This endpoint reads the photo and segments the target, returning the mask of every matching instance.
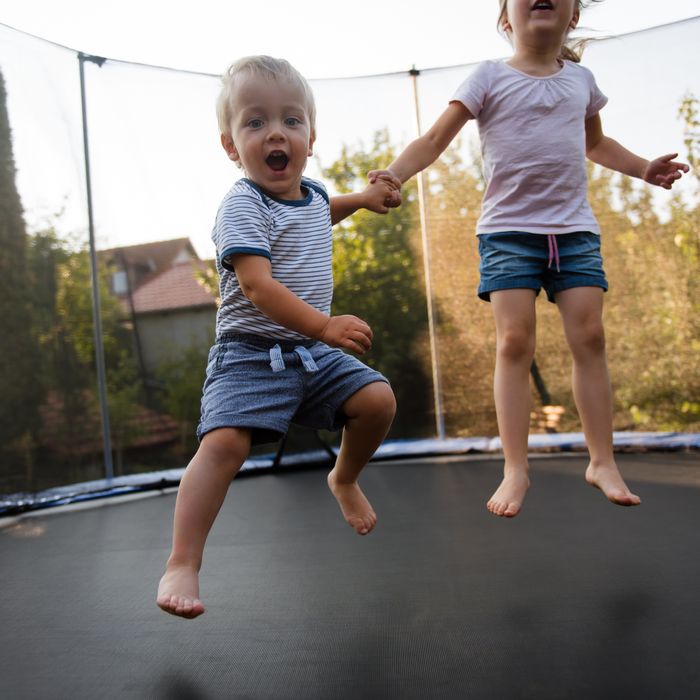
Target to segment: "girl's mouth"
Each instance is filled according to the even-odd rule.
[[[274,171],[283,171],[286,167],[289,161],[287,154],[281,151],[273,151],[265,159],[267,165]]]

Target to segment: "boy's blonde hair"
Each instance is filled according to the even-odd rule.
[[[594,40],[590,38],[577,38],[577,39],[565,41],[560,50],[559,58],[572,61],[572,62],[579,63],[586,45]],[[497,23],[498,31],[504,34],[502,25],[507,16],[507,0],[499,0],[499,13]],[[577,0],[578,9],[581,11],[594,2],[602,2],[602,0]]]
[[[217,101],[216,109],[219,128],[222,135],[231,136],[231,121],[235,113],[235,102],[236,82],[239,76],[244,74],[261,76],[270,79],[285,81],[297,87],[303,92],[312,132],[315,128],[315,121],[316,111],[313,93],[307,81],[288,61],[264,55],[255,55],[241,58],[230,65],[222,77],[222,86]]]

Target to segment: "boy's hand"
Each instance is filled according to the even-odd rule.
[[[362,355],[371,348],[373,333],[369,325],[359,318],[352,315],[331,316],[324,328],[320,337],[321,341],[332,347],[341,347]]]
[[[689,172],[689,165],[672,160],[678,156],[678,153],[674,153],[665,155],[650,161],[643,174],[643,180],[651,184],[658,185],[670,191],[674,182],[681,178],[682,174]]]

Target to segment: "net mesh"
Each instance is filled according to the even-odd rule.
[[[237,175],[219,145],[214,105],[219,86],[218,76],[106,60],[84,64],[96,240],[99,253],[108,395],[116,474],[184,465],[196,447],[194,436],[204,364],[213,329],[216,288],[209,263],[215,252],[209,236],[217,206]],[[18,331],[37,352],[32,371],[34,390],[7,407],[0,449],[0,491],[7,493],[102,477],[103,461],[90,312],[86,185],[77,52],[0,25],[0,68],[5,84],[12,160],[7,170],[20,198],[26,227],[22,245],[27,287],[3,289],[7,313],[18,315],[21,299],[32,298],[32,312]],[[375,329],[375,347],[367,361],[391,378],[400,406],[392,437],[422,437],[436,434],[434,363],[447,436],[495,435],[497,431],[492,395],[494,332],[490,308],[476,299],[478,256],[474,232],[483,186],[476,129],[471,122],[439,161],[426,172],[426,226],[432,286],[427,291],[415,179],[405,185],[405,205],[382,218],[362,211],[336,228],[336,311],[362,315]],[[688,176],[672,195],[593,168],[589,194],[603,231],[603,251],[612,292],[606,296],[606,328],[615,395],[615,428],[643,430],[695,430],[700,424],[698,294],[698,179]],[[676,149],[686,158],[697,148],[697,115],[692,98],[700,97],[700,55],[695,47],[700,17],[590,44],[583,58],[610,101],[601,114],[606,132],[640,155],[654,156]],[[424,130],[433,122],[474,64],[388,75],[311,81],[317,101],[317,141],[306,174],[324,180],[333,192],[351,191],[362,187],[367,169],[384,166],[417,134],[416,113]],[[556,308],[540,299],[533,431],[580,429],[570,389],[570,361]],[[435,311],[435,340],[432,354],[427,317],[429,297]],[[3,356],[14,339],[3,335]],[[15,382],[17,367],[0,381]],[[683,102],[691,111],[678,117]]]

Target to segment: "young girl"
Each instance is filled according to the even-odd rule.
[[[487,184],[477,231],[481,259],[479,297],[491,302],[496,324],[497,347],[494,392],[498,423],[505,459],[503,481],[486,505],[491,513],[511,518],[519,513],[529,485],[527,444],[531,402],[529,372],[535,350],[535,299],[543,286],[550,302],[557,303],[573,359],[573,391],[591,457],[585,479],[614,503],[625,506],[639,505],[641,499],[629,491],[614,460],[612,439],[612,401],[602,321],[603,296],[607,283],[602,265],[599,228],[587,201],[586,155],[593,162],[668,189],[689,167],[673,161],[677,153],[646,161],[603,134],[599,112],[608,100],[599,90],[590,71],[578,64],[579,56],[566,42],[569,31],[576,27],[584,2],[573,0],[500,0],[499,27],[513,44],[514,54],[508,61],[485,61],[458,89],[445,111],[427,133],[411,143],[387,169],[369,172],[370,183],[381,177],[397,187],[436,160],[469,119],[477,119]]]

